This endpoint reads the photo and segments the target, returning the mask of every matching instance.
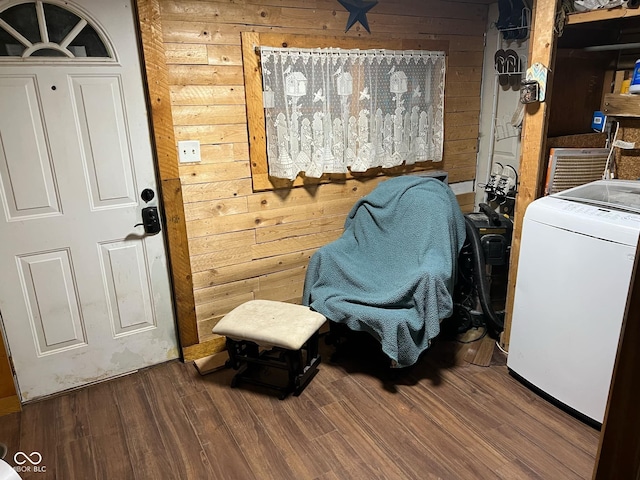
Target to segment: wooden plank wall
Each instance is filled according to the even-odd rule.
[[[200,342],[212,339],[211,329],[218,319],[240,303],[252,299],[267,299],[300,302],[306,266],[313,251],[340,236],[346,214],[357,199],[371,191],[384,177],[253,194],[250,172],[240,32],[246,31],[360,37],[369,35],[359,24],[344,34],[348,14],[336,0],[161,0],[161,16],[169,78],[176,141],[194,139],[201,141],[202,163],[180,166]],[[444,0],[384,0],[367,14],[373,39],[401,38],[447,40],[450,44],[446,88],[445,161],[433,167],[449,171],[451,182],[472,180],[475,174],[483,52],[488,0],[467,0],[463,2]],[[473,207],[473,194],[464,194],[458,199],[465,210]]]

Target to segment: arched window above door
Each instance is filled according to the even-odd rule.
[[[19,57],[23,58],[36,57],[58,57],[70,59],[88,58],[113,59],[113,50],[97,25],[77,9],[72,8],[68,2],[61,4],[38,0],[17,3],[0,10],[0,57]]]

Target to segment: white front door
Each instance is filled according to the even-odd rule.
[[[146,235],[142,226],[141,208],[158,205],[157,195],[146,204],[141,198],[143,189],[157,191],[132,8],[129,1],[82,0],[79,5],[75,2],[50,0],[21,3],[0,1],[0,90],[0,308],[23,402],[178,357],[178,352],[163,234]]]

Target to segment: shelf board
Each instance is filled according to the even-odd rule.
[[[603,101],[602,110],[605,114],[610,116],[633,117],[640,117],[640,95],[628,94],[606,94]]]
[[[568,14],[567,19],[567,25],[586,23],[623,18],[628,18],[640,16],[640,9],[630,9],[619,7],[621,8],[607,9],[599,9],[585,12]]]

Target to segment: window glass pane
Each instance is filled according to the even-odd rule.
[[[69,49],[78,56],[83,56],[81,55],[77,55],[72,47],[85,47],[87,57],[109,57],[107,50],[96,31],[88,24],[79,34],[70,45]]]
[[[41,41],[35,5],[35,3],[26,3],[14,6],[0,13],[0,17],[4,20],[12,27],[26,38],[33,43],[37,43]],[[20,43],[16,41],[15,43]]]
[[[0,18],[28,40],[35,45],[41,42],[40,32],[35,2],[27,2],[9,8],[0,12]],[[44,15],[50,43],[60,44],[81,20],[79,16],[61,6],[43,2]],[[75,57],[110,57],[107,48],[94,28],[87,24],[72,41],[67,48]],[[23,45],[7,31],[0,26],[0,56],[21,56],[27,47]],[[44,49],[35,51],[31,56],[42,57],[65,57],[65,53],[52,49]]]
[[[44,8],[46,23],[50,41],[56,43],[62,42],[67,35],[80,20],[80,17],[69,11],[55,5],[44,3]]]
[[[12,36],[0,27],[0,56],[21,56],[23,51],[25,50],[25,47]]]
[[[32,57],[66,57],[66,55],[62,52],[52,49],[42,49],[36,51],[31,54]]]

